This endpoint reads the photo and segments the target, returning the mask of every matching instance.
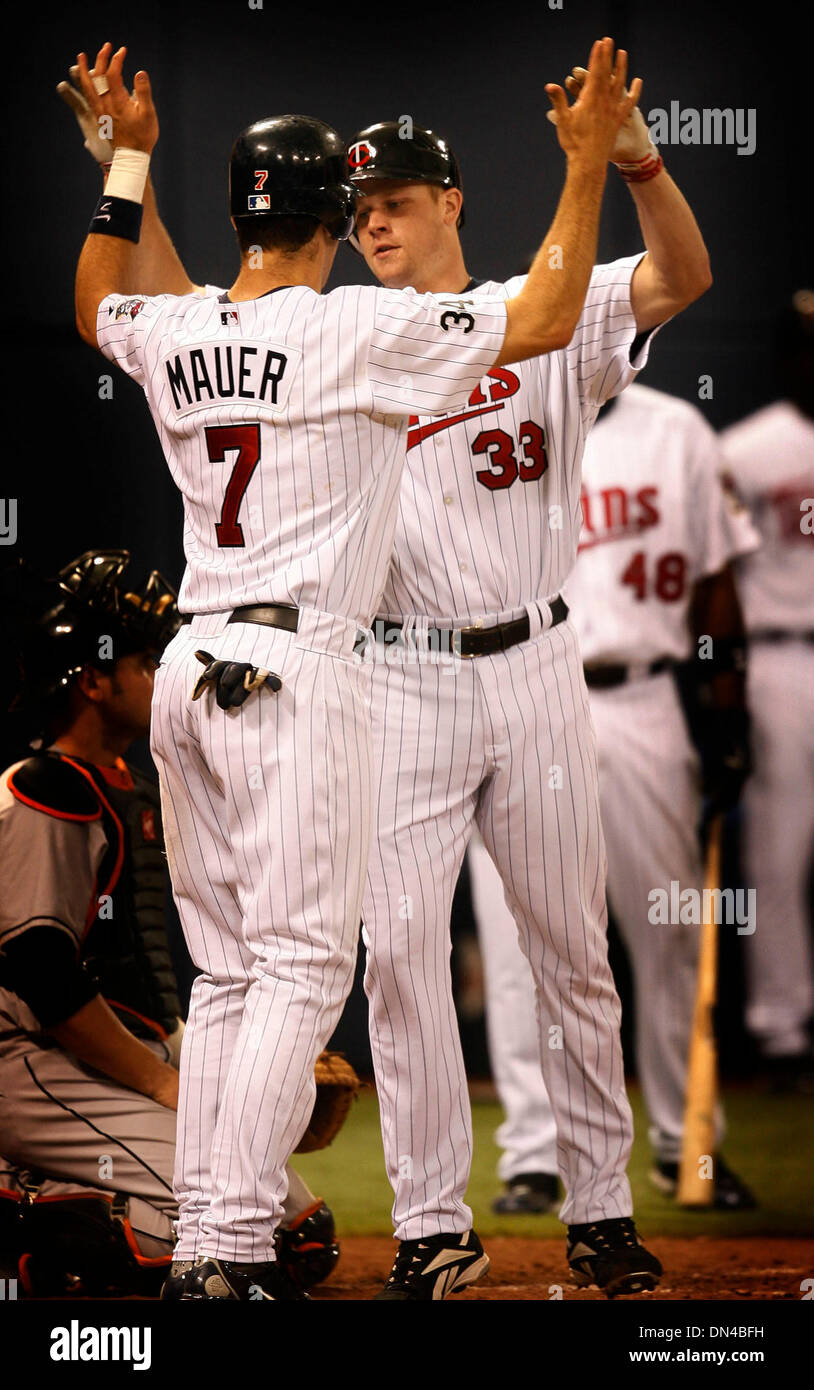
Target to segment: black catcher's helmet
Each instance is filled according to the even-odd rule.
[[[336,131],[317,119],[295,115],[282,115],[257,122],[239,135],[232,149],[229,172],[230,214],[237,219],[262,215],[307,215],[317,218],[337,241],[346,240],[352,230],[356,193],[349,180],[347,160],[343,141]]]
[[[435,184],[445,188],[463,188],[459,167],[453,152],[446,141],[430,130],[402,120],[374,124],[357,133],[348,147],[348,158],[351,182],[362,194],[367,183],[374,179],[387,179]],[[457,226],[464,225],[464,212],[462,206]]]
[[[46,721],[49,704],[87,664],[110,669],[121,656],[140,651],[151,651],[158,657],[181,625],[174,588],[154,569],[142,585],[130,588],[121,579],[131,560],[126,550],[87,551],[62,569],[55,580],[43,581],[21,562],[14,574],[6,576],[4,586],[15,610],[9,645],[16,653],[22,681],[10,708],[42,723]]]

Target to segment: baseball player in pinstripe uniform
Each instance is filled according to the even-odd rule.
[[[698,830],[703,792],[707,815],[734,805],[749,767],[744,697],[744,629],[730,568],[734,559],[754,552],[760,542],[745,509],[720,481],[723,458],[717,438],[697,408],[637,383],[603,408],[584,448],[580,555],[565,588],[579,637],[597,740],[601,815],[608,854],[608,896],[633,968],[637,1067],[648,1113],[654,1157],[651,1179],[664,1193],[674,1196],[681,1150],[688,1056],[697,978],[699,923],[654,913],[654,894],[701,889],[703,873]],[[484,953],[490,1047],[496,1081],[506,1114],[502,1168],[509,1189],[501,1209],[527,1210],[551,1167],[555,1121],[543,1082],[537,1036],[524,1022],[534,987],[489,857],[480,845],[470,861],[475,909]],[[751,1192],[720,1158],[714,1163],[714,1203],[721,1210],[736,1210],[755,1205]],[[702,758],[693,745],[674,675],[675,663],[685,663],[697,652],[687,674],[708,696],[693,717]],[[736,932],[740,920],[729,919],[721,929]],[[718,1145],[723,1137],[723,1114],[718,1110]]]
[[[706,250],[691,211],[651,145],[642,117],[632,113],[611,155],[630,183],[647,251],[594,269],[582,316],[566,348],[486,376],[463,409],[436,421],[418,415],[411,423],[393,561],[375,631],[386,640],[396,631],[455,630],[456,667],[394,661],[378,641],[373,684],[376,825],[364,901],[372,1043],[399,1251],[380,1299],[440,1299],[463,1282],[480,1249],[465,1198],[471,1155],[470,1108],[450,985],[449,919],[453,890],[474,823],[500,872],[533,974],[545,1074],[557,1121],[569,1263],[578,1283],[596,1283],[610,1295],[654,1287],[662,1268],[637,1239],[626,1171],[632,1135],[619,1038],[619,1003],[606,958],[605,849],[600,826],[594,741],[576,633],[559,592],[576,557],[583,443],[601,405],[630,382],[645,363],[653,330],[704,292],[711,281]],[[384,285],[457,292],[474,309],[482,296],[513,296],[524,281],[477,284],[466,269],[458,235],[463,203],[459,170],[445,142],[416,126],[408,140],[394,121],[363,129],[348,147],[352,178],[360,190],[355,234],[370,269]],[[559,88],[554,113],[561,139],[569,107]],[[568,83],[582,101],[583,69]]]
[[[313,1068],[350,988],[371,824],[373,785],[369,709],[370,666],[358,653],[379,606],[393,543],[407,417],[462,407],[486,371],[559,347],[571,339],[589,280],[608,155],[641,87],[625,88],[626,57],[607,40],[594,45],[584,101],[560,116],[569,172],[548,242],[563,248],[565,274],[541,251],[517,297],[471,300],[351,287],[320,297],[340,240],[352,230],[354,197],[336,132],[306,117],[278,117],[251,127],[234,145],[231,167],[231,208],[242,250],[241,272],[228,294],[129,295],[149,156],[158,134],[147,74],[137,73],[132,97],[120,79],[125,50],[101,49],[92,75],[79,55],[81,90],[90,110],[113,115],[116,153],[76,271],[77,324],[83,337],[121,365],[144,388],[171,471],[184,496],[186,569],[178,604],[193,620],[170,644],[156,678],[152,729],[174,892],[191,954],[202,973],[195,982],[182,1053],[176,1186],[181,1206],[173,1281],[183,1298],[300,1298],[274,1262],[274,1235],[285,1192],[284,1164],[305,1127],[313,1099]]]
[[[737,571],[749,641],[749,701],[754,723],[754,772],[745,791],[744,873],[756,892],[757,928],[746,940],[747,993],[746,1022],[760,1049],[762,1062],[775,1088],[814,1093],[814,957],[811,934],[810,889],[814,850],[814,439],[814,290],[798,290],[776,324],[775,367],[780,398],[724,431],[722,443],[735,486],[752,511],[763,542],[761,549],[738,560]]]
[[[0,1260],[31,1294],[58,1294],[79,1280],[85,1292],[158,1292],[169,1268],[177,1209],[172,1190],[182,1018],[164,918],[166,863],[157,785],[124,761],[131,741],[148,736],[153,680],[160,652],[180,627],[174,592],[156,571],[141,587],[124,580],[130,554],[114,550],[87,552],[64,567],[55,583],[45,583],[24,565],[8,573],[8,629],[2,650],[18,652],[23,679],[12,706],[23,742],[29,736],[40,750],[0,773],[0,1130]],[[279,1255],[296,1282],[307,1288],[328,1276],[338,1257],[332,1213],[289,1165],[284,1221],[278,1229]]]

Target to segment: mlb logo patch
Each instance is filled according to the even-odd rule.
[[[261,194],[253,194],[248,196],[248,211],[261,211],[270,209],[270,199],[269,195]]]
[[[236,309],[221,311],[220,319],[223,326],[239,326],[239,315]]]

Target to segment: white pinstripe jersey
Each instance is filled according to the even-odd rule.
[[[375,615],[391,554],[408,416],[415,410],[439,412],[463,403],[501,350],[507,313],[501,296],[461,308],[453,298],[366,287],[343,287],[323,296],[304,286],[279,288],[256,300],[240,302],[201,296],[109,296],[98,306],[97,335],[100,349],[143,387],[171,473],[184,498],[186,568],[178,603],[183,613],[224,611],[250,603],[292,603],[334,613],[368,625]]]
[[[750,508],[763,542],[761,551],[738,565],[737,577],[748,633],[772,627],[789,632],[814,631],[814,535],[810,526],[814,498],[814,422],[789,400],[779,400],[725,430],[720,439],[735,486]]]
[[[591,431],[583,455],[582,524],[578,561],[564,589],[586,663],[648,663],[666,656],[681,660],[690,655],[692,644],[688,615],[694,582],[718,572],[731,559],[754,551],[761,543],[744,506],[722,482],[725,459],[717,436],[696,407],[665,393],[633,383]]]
[[[392,568],[384,592],[381,614],[393,620],[415,614],[449,622],[500,621],[519,616],[527,604],[556,595],[575,562],[580,524],[581,459],[586,437],[601,402],[623,389],[647,360],[649,341],[631,366],[628,353],[637,331],[630,301],[630,281],[642,253],[594,268],[581,317],[568,347],[512,366],[493,369],[471,394],[466,408],[435,420],[422,416],[411,420]],[[524,276],[502,284],[487,282],[462,297],[474,305],[519,294]]]

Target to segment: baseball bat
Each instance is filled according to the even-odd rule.
[[[710,825],[706,857],[704,907],[693,1023],[688,1059],[682,1151],[676,1200],[680,1205],[698,1207],[713,1205],[714,1179],[715,1113],[717,1096],[717,1055],[714,1025],[714,1009],[717,992],[717,956],[718,936],[713,907],[713,893],[720,886],[721,816],[716,814]]]

